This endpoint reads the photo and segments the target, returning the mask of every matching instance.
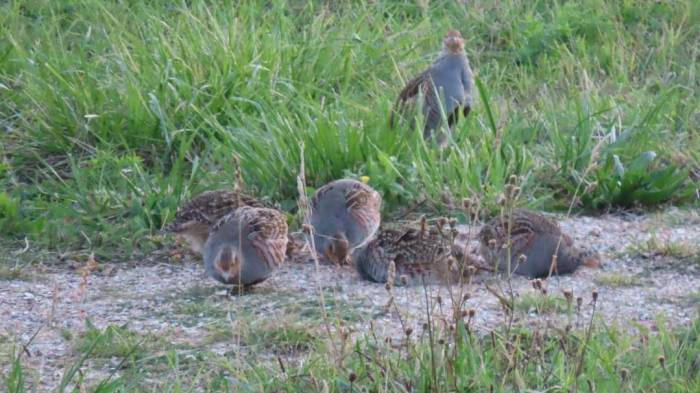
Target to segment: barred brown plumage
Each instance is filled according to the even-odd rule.
[[[560,274],[571,273],[581,265],[592,267],[597,267],[601,266],[600,255],[594,250],[582,249],[575,246],[573,240],[567,235],[562,233],[558,224],[539,213],[526,210],[514,210],[511,215],[498,216],[484,226],[479,233],[481,255],[498,270],[510,271],[514,273],[531,277],[544,277],[554,274]]]
[[[285,217],[282,213],[273,209],[244,206],[224,216],[213,226],[209,237],[204,246],[203,254],[206,271],[212,277],[221,282],[229,284],[252,285],[265,280],[284,262],[288,241],[288,229]]]
[[[311,204],[312,213],[310,221],[314,229],[314,241],[317,253],[323,258],[327,259],[334,263],[343,264],[347,262],[354,249],[363,245],[375,234],[379,226],[380,220],[381,196],[376,191],[366,184],[350,179],[342,179],[328,183],[317,190],[312,199]]]

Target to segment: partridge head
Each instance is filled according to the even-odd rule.
[[[460,33],[455,30],[449,30],[443,40],[443,49],[441,54],[430,67],[408,82],[399,94],[397,99],[395,112],[404,113],[408,103],[413,102],[422,97],[421,105],[425,121],[423,132],[425,139],[430,138],[434,131],[438,130],[445,116],[450,130],[451,131],[458,121],[460,111],[466,117],[471,110],[472,101],[473,77],[471,67],[464,51],[464,42]],[[443,147],[448,139],[441,133],[438,137],[438,143]],[[394,114],[390,122],[394,125]]]
[[[353,250],[368,242],[378,229],[380,221],[381,196],[369,186],[361,182],[349,179],[340,179],[327,184],[317,190],[312,199],[311,204],[312,212],[310,222],[314,229],[314,242],[317,254],[321,257],[334,263],[345,264],[349,262]]]
[[[273,209],[244,206],[237,209],[221,218],[212,228],[203,250],[203,257],[206,271],[209,276],[225,284],[234,284],[244,286],[254,285],[267,279],[284,262],[288,239],[288,229],[285,217],[282,213]]]

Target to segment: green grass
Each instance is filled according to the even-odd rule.
[[[526,294],[522,295],[515,300],[515,309],[519,311],[528,312],[534,312],[538,314],[565,313],[570,310],[565,299],[560,297],[551,296],[536,293],[532,294]]]
[[[250,338],[262,340],[261,345],[251,352],[230,352],[224,355],[217,355],[204,349],[195,350],[174,348],[149,354],[142,348],[138,357],[128,350],[109,351],[115,364],[109,367],[110,376],[97,381],[87,382],[75,371],[92,359],[100,359],[107,354],[100,347],[114,348],[110,327],[96,335],[84,356],[66,370],[64,382],[95,391],[158,391],[171,392],[197,390],[256,392],[292,392],[325,390],[331,392],[366,391],[388,392],[401,391],[432,392],[464,391],[503,392],[531,389],[542,391],[696,392],[700,385],[698,366],[700,350],[700,321],[681,329],[667,330],[662,319],[656,325],[660,331],[654,333],[642,326],[630,330],[598,322],[574,329],[541,328],[535,331],[517,326],[497,329],[484,336],[474,335],[469,324],[445,331],[434,327],[433,335],[413,335],[403,346],[389,345],[369,334],[349,344],[336,346],[338,352],[327,350],[310,352],[304,362],[298,362],[285,351],[308,350],[326,335],[312,336],[311,332],[296,328],[268,326],[251,332]],[[10,391],[25,391],[23,358],[17,353],[4,381]],[[261,358],[260,351],[266,346],[277,356]]]
[[[239,342],[245,347],[255,352],[265,352],[270,351],[276,354],[289,354],[309,351],[320,341],[321,329],[317,324],[307,320],[301,321],[275,318],[264,320],[238,322],[235,327],[225,321],[213,325],[208,329],[210,336],[205,340],[210,343],[222,342],[227,343]]]
[[[577,209],[693,202],[696,185],[689,182],[688,170],[697,173],[700,139],[693,132],[699,113],[696,42],[700,39],[699,9],[695,1],[663,2],[611,2],[588,0],[579,3],[505,1],[500,3],[439,1],[422,4],[407,1],[345,2],[341,5],[319,2],[201,2],[192,5],[162,1],[134,4],[121,1],[73,0],[58,2],[44,0],[32,2],[7,1],[0,8],[3,29],[0,51],[0,181],[0,230],[21,240],[26,235],[35,245],[61,251],[91,249],[99,256],[138,256],[160,245],[151,236],[171,218],[182,200],[206,189],[232,186],[232,154],[241,157],[245,182],[254,194],[275,200],[284,210],[295,207],[299,144],[303,142],[309,191],[337,177],[367,175],[384,196],[386,210],[427,196],[429,206],[440,209],[443,193],[458,199],[475,196],[491,211],[510,174],[520,175],[523,191],[519,204],[557,209],[574,202]],[[402,82],[430,63],[448,26],[459,28],[466,38],[468,54],[480,82],[473,114],[458,126],[450,147],[442,153],[423,143],[417,132],[387,129],[388,113]]]
[[[512,174],[522,190],[517,204],[536,208],[602,211],[612,208],[651,208],[668,203],[697,207],[700,140],[697,134],[700,105],[697,44],[700,40],[700,6],[697,1],[468,1],[302,1],[144,2],[81,0],[9,0],[0,4],[0,239],[3,250],[30,252],[2,253],[0,275],[15,280],[25,264],[83,258],[94,252],[98,260],[138,258],[164,244],[158,233],[184,199],[207,189],[233,186],[233,155],[240,157],[246,187],[294,215],[301,143],[309,192],[337,177],[366,175],[384,197],[386,213],[426,197],[428,209],[444,210],[443,197],[479,199],[485,213],[492,211]],[[263,359],[255,353],[218,355],[203,348],[179,348],[159,342],[155,347],[143,343],[154,338],[122,327],[88,328],[86,335],[63,335],[75,345],[75,362],[67,364],[59,391],[73,384],[89,391],[378,391],[517,391],[526,387],[542,391],[698,392],[699,320],[691,326],[673,331],[634,331],[598,323],[591,327],[534,331],[518,326],[501,327],[484,337],[473,334],[470,326],[413,336],[409,345],[392,346],[368,334],[340,343],[297,324],[250,326],[251,347],[277,351],[278,357]],[[440,152],[411,130],[387,128],[390,109],[402,83],[431,62],[448,27],[461,30],[477,80],[476,102],[470,117],[458,125],[448,148]],[[290,312],[319,324],[326,313],[337,323],[367,318],[343,302],[329,302],[321,313],[319,299],[300,299]],[[20,347],[9,358],[0,385],[12,392],[26,392],[29,379]],[[184,317],[223,317],[212,304],[183,304],[176,311]],[[544,313],[560,310],[558,301],[522,301],[516,312],[535,309]],[[107,367],[111,375],[102,381],[85,381],[81,371],[97,363]],[[187,295],[195,303],[205,302],[212,292],[202,287]],[[308,355],[301,363],[283,357],[298,350]],[[661,252],[679,256],[683,250],[665,246]]]
[[[19,267],[11,267],[4,265],[0,265],[0,281],[11,280],[21,280],[30,281],[33,279],[32,275],[25,272]]]
[[[97,329],[90,321],[86,321],[86,332],[77,340],[75,350],[79,353],[89,353],[92,357],[108,359],[114,357],[142,356],[145,352],[145,347],[144,343],[152,344],[156,341],[155,337],[148,337],[142,338],[136,333],[128,329],[126,325],[122,326],[115,326],[111,325],[104,329]],[[99,345],[94,344],[99,341]]]
[[[626,287],[637,286],[642,285],[642,281],[639,276],[633,274],[619,273],[599,273],[595,276],[593,281],[597,284],[602,286],[615,287]]]

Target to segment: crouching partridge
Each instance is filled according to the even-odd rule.
[[[601,267],[601,257],[595,250],[582,249],[573,244],[573,239],[562,233],[558,224],[548,219],[543,215],[535,212],[524,210],[515,210],[510,217],[497,217],[485,225],[479,233],[480,251],[485,260],[501,271],[510,271],[515,274],[531,277],[547,277],[553,274],[564,274],[574,272],[579,266],[596,267]]]
[[[311,215],[310,222],[314,230],[314,243],[317,254],[322,258],[334,263],[341,264],[349,263],[353,250],[367,243],[376,232],[380,223],[381,196],[369,186],[361,182],[349,179],[342,179],[328,183],[317,190],[311,201]]]
[[[284,215],[280,212],[272,209],[243,206],[221,218],[212,228],[209,236],[203,248],[203,257],[206,271],[209,276],[223,283],[244,286],[254,285],[267,279],[284,262],[288,239],[288,228]]]
[[[379,231],[378,235],[365,246],[357,250],[353,256],[353,261],[358,271],[363,278],[374,282],[384,283],[393,279],[393,285],[432,283],[457,283],[468,271],[468,259],[463,257],[464,253],[458,253],[454,243],[455,236],[447,225],[428,225],[423,221],[419,228],[409,225],[401,225],[395,228],[385,228]],[[394,267],[389,266],[393,263]]]

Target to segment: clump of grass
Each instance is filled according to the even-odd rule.
[[[600,286],[615,287],[625,287],[638,286],[642,284],[641,280],[638,276],[633,274],[619,273],[598,273],[594,278],[594,282]]]
[[[629,250],[630,253],[641,256],[645,258],[665,258],[683,261],[688,261],[700,263],[700,248],[695,244],[683,241],[661,240],[653,234],[648,240],[631,246]]]
[[[563,298],[554,296],[544,295],[538,293],[534,294],[528,293],[518,297],[515,302],[515,309],[524,312],[535,312],[538,314],[565,313],[569,311],[567,303]]]
[[[511,174],[522,177],[522,201],[532,206],[563,207],[576,198],[582,208],[599,209],[620,205],[692,202],[694,186],[682,175],[696,167],[700,142],[691,133],[699,100],[693,62],[698,31],[691,0],[669,7],[650,2],[632,6],[588,0],[580,4],[552,4],[546,7],[528,3],[455,3],[432,7],[384,1],[335,5],[312,3],[291,8],[276,1],[265,7],[251,1],[234,8],[222,4],[176,5],[154,2],[131,7],[94,0],[80,0],[67,4],[46,2],[28,4],[15,0],[0,5],[0,18],[5,28],[0,50],[0,168],[0,227],[4,232],[54,250],[92,249],[100,257],[135,257],[160,246],[148,237],[170,220],[182,200],[206,189],[232,186],[230,154],[240,156],[244,179],[254,193],[268,197],[287,209],[295,208],[298,143],[304,143],[309,191],[341,175],[362,174],[383,194],[387,210],[425,198],[427,206],[443,209],[441,198],[447,190],[455,200],[476,195],[490,211]],[[467,51],[479,78],[474,111],[456,129],[448,149],[440,153],[423,142],[418,131],[387,129],[388,114],[402,81],[429,63],[445,29],[459,25],[467,41]],[[651,149],[657,154],[647,171],[634,170],[636,159]],[[626,170],[621,175],[615,156]],[[588,193],[575,192],[581,183]],[[680,155],[685,161],[673,170]]]
[[[305,320],[303,322],[285,319],[277,319],[273,321],[262,321],[240,320],[234,326],[226,323],[214,324],[209,327],[209,335],[206,340],[207,343],[228,342],[235,340],[257,352],[263,352],[270,351],[276,354],[289,354],[311,350],[319,344],[320,330],[316,323]]]
[[[133,357],[137,358],[148,352],[143,345],[147,339],[140,336],[126,327],[126,325],[122,326],[111,325],[103,329],[98,329],[88,320],[86,323],[86,332],[75,342],[75,349],[80,353],[89,353],[90,356],[100,358],[109,358],[116,357],[120,358]],[[147,340],[152,341],[156,339],[152,337]],[[99,346],[94,344],[99,342]]]
[[[16,280],[30,281],[34,279],[34,277],[19,266],[12,266],[14,267],[4,265],[0,265],[0,281],[7,280],[5,281]]]

